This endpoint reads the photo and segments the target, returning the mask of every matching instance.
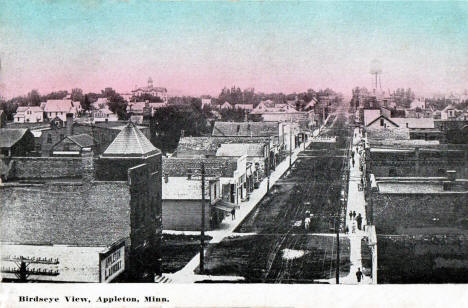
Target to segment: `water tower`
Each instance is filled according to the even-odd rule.
[[[381,89],[381,82],[382,66],[380,61],[376,59],[375,58],[372,62],[371,60],[370,69],[370,74],[375,75],[375,80],[374,89]]]

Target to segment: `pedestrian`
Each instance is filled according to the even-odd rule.
[[[355,162],[354,157],[352,160],[352,166],[354,169]]]
[[[349,233],[349,229],[347,225],[345,228],[345,233],[348,234]]]
[[[235,218],[235,212],[236,212],[234,207],[231,211],[232,220],[236,219]]]
[[[352,159],[354,159],[355,154],[353,150],[351,155],[352,157]]]
[[[356,231],[356,222],[354,219],[352,222],[352,233],[355,233]]]
[[[354,210],[352,213],[353,217],[354,220],[356,217],[356,213]]]
[[[351,221],[353,217],[352,215],[352,211],[351,212],[350,210],[349,215]]]
[[[360,269],[359,267],[357,273],[356,271],[357,282],[360,283],[363,276],[363,274]]]
[[[359,213],[356,219],[357,223],[357,226],[359,230],[361,230],[362,222],[362,217],[360,213]]]
[[[362,176],[360,180],[361,182],[361,186],[363,186],[364,182]]]

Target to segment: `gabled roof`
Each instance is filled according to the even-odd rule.
[[[70,99],[49,99],[51,100],[47,100],[44,110],[46,112],[64,112],[69,113],[69,112],[73,113],[76,109],[73,103]]]
[[[450,109],[455,109],[455,107],[451,104],[450,104],[444,108],[441,112],[445,112]]]
[[[262,137],[279,136],[279,127],[277,122],[220,122],[216,121],[213,129],[212,136],[243,136]]]
[[[79,146],[83,148],[86,147],[90,147],[95,145],[95,141],[94,140],[90,135],[86,134],[79,134],[77,135],[67,136],[66,138],[70,140]]]
[[[10,128],[0,128],[0,148],[10,148],[16,144],[19,140],[21,140],[28,130],[29,129],[23,128],[14,129]]]
[[[127,157],[144,158],[154,154],[162,153],[156,148],[152,144],[137,127],[133,122],[129,122],[121,131],[112,142],[102,155],[104,157]]]
[[[216,153],[216,156],[239,157],[245,155],[249,157],[264,157],[264,144],[254,144],[256,143],[249,144],[235,143],[233,144],[221,144]]]
[[[371,125],[377,121],[382,118],[386,120],[391,123],[397,127],[399,127],[399,125],[393,121],[383,115],[381,115],[375,119],[367,124],[366,126],[370,126]]]

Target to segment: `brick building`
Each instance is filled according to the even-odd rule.
[[[367,214],[368,219],[375,225],[378,239],[378,278],[380,283],[467,283],[468,265],[467,261],[468,253],[468,209],[466,201],[468,197],[468,181],[456,179],[455,172],[449,172],[447,177],[419,178],[372,177],[370,193],[368,197]]]
[[[81,282],[109,282],[113,280],[134,281],[153,281],[154,273],[159,271],[157,262],[162,228],[161,215],[161,154],[143,135],[131,122],[119,134],[99,159],[90,152],[85,153],[80,157],[13,157],[5,164],[11,167],[5,182],[0,185],[0,201],[2,205],[0,235],[2,258],[7,261],[2,263],[2,279],[16,280],[18,258],[22,257],[30,267],[29,280],[40,281]]]

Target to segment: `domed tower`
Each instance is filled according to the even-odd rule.
[[[152,89],[153,87],[153,81],[151,77],[149,77],[148,80],[148,89]]]

